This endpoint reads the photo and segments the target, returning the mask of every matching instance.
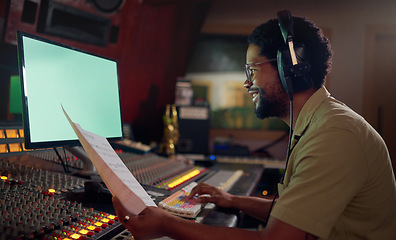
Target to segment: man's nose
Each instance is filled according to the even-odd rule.
[[[242,85],[246,88],[250,88],[248,87],[252,86],[252,82],[247,79],[243,82],[245,83]]]

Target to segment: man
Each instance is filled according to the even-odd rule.
[[[272,116],[281,117],[293,130],[285,175],[278,187],[279,197],[272,208],[271,201],[260,198],[232,195],[206,184],[199,184],[190,194],[210,194],[197,198],[202,202],[212,202],[219,206],[239,209],[252,216],[265,221],[270,211],[267,225],[263,231],[250,231],[242,229],[210,226],[199,224],[173,216],[158,208],[148,207],[137,216],[131,216],[117,199],[112,200],[120,220],[129,215],[129,220],[123,223],[137,239],[155,238],[162,236],[168,236],[175,239],[353,239],[396,239],[396,185],[389,155],[385,144],[382,139],[364,119],[340,102],[332,98],[324,86],[325,77],[331,67],[331,52],[329,42],[315,25],[306,19],[294,17],[293,36],[294,43],[303,44],[309,70],[307,77],[309,84],[297,90],[291,90],[281,81],[281,77],[289,78],[287,73],[278,70],[284,66],[276,59],[279,51],[290,50],[275,18],[257,27],[249,38],[249,45],[246,57],[246,66],[247,78],[244,85],[252,96],[257,116],[261,119]],[[302,58],[296,49],[299,67]],[[307,62],[303,59],[302,64]]]

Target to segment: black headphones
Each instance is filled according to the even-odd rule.
[[[293,21],[290,11],[285,10],[277,13],[279,25],[282,34],[285,42],[286,46],[279,48],[277,54],[277,63],[280,79],[283,87],[288,94],[291,100],[293,99],[293,93],[303,91],[311,88],[313,84],[311,75],[310,70],[310,65],[304,44],[300,43],[293,42],[293,37],[294,32]]]
[[[290,149],[293,130],[293,93],[306,90],[312,87],[313,85],[310,69],[310,65],[304,44],[293,42],[293,19],[289,10],[285,10],[277,13],[279,26],[286,45],[286,46],[279,48],[277,54],[277,62],[278,70],[282,86],[289,96],[290,100],[290,116],[288,149],[286,159],[286,164],[284,172],[280,182],[283,184],[284,177],[286,173],[290,156],[292,149]],[[266,222],[268,221],[273,207],[279,191],[277,191],[271,203],[269,211],[267,215]]]

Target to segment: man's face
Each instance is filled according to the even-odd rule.
[[[277,69],[269,62],[264,61],[270,60],[263,56],[259,55],[260,51],[259,47],[255,45],[250,45],[248,48],[246,58],[246,63],[252,65],[249,68],[252,75],[252,81],[246,80],[244,85],[248,90],[249,94],[253,96],[252,100],[256,107],[255,112],[259,119],[264,119],[270,117],[278,117],[283,118],[287,116],[288,112],[288,96],[281,85]],[[263,63],[258,65],[253,65],[257,63]]]

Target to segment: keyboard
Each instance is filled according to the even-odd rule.
[[[258,164],[263,165],[267,168],[272,168],[281,169],[285,168],[285,162],[284,160],[280,160],[269,158],[255,157],[249,156],[236,156],[238,157],[232,156],[216,156],[215,158],[218,163],[229,163],[236,164],[234,163],[241,164]]]
[[[193,219],[197,217],[200,212],[205,206],[206,204],[199,203],[196,201],[197,195],[192,198],[188,198],[192,189],[199,183],[195,182],[192,182],[187,185],[178,191],[172,194],[160,202],[159,202],[158,206],[163,209],[173,214],[181,217]],[[231,171],[225,170],[220,170],[216,173],[205,182],[214,186],[216,186],[225,191],[228,191],[241,176],[242,176],[243,172],[242,170]]]

